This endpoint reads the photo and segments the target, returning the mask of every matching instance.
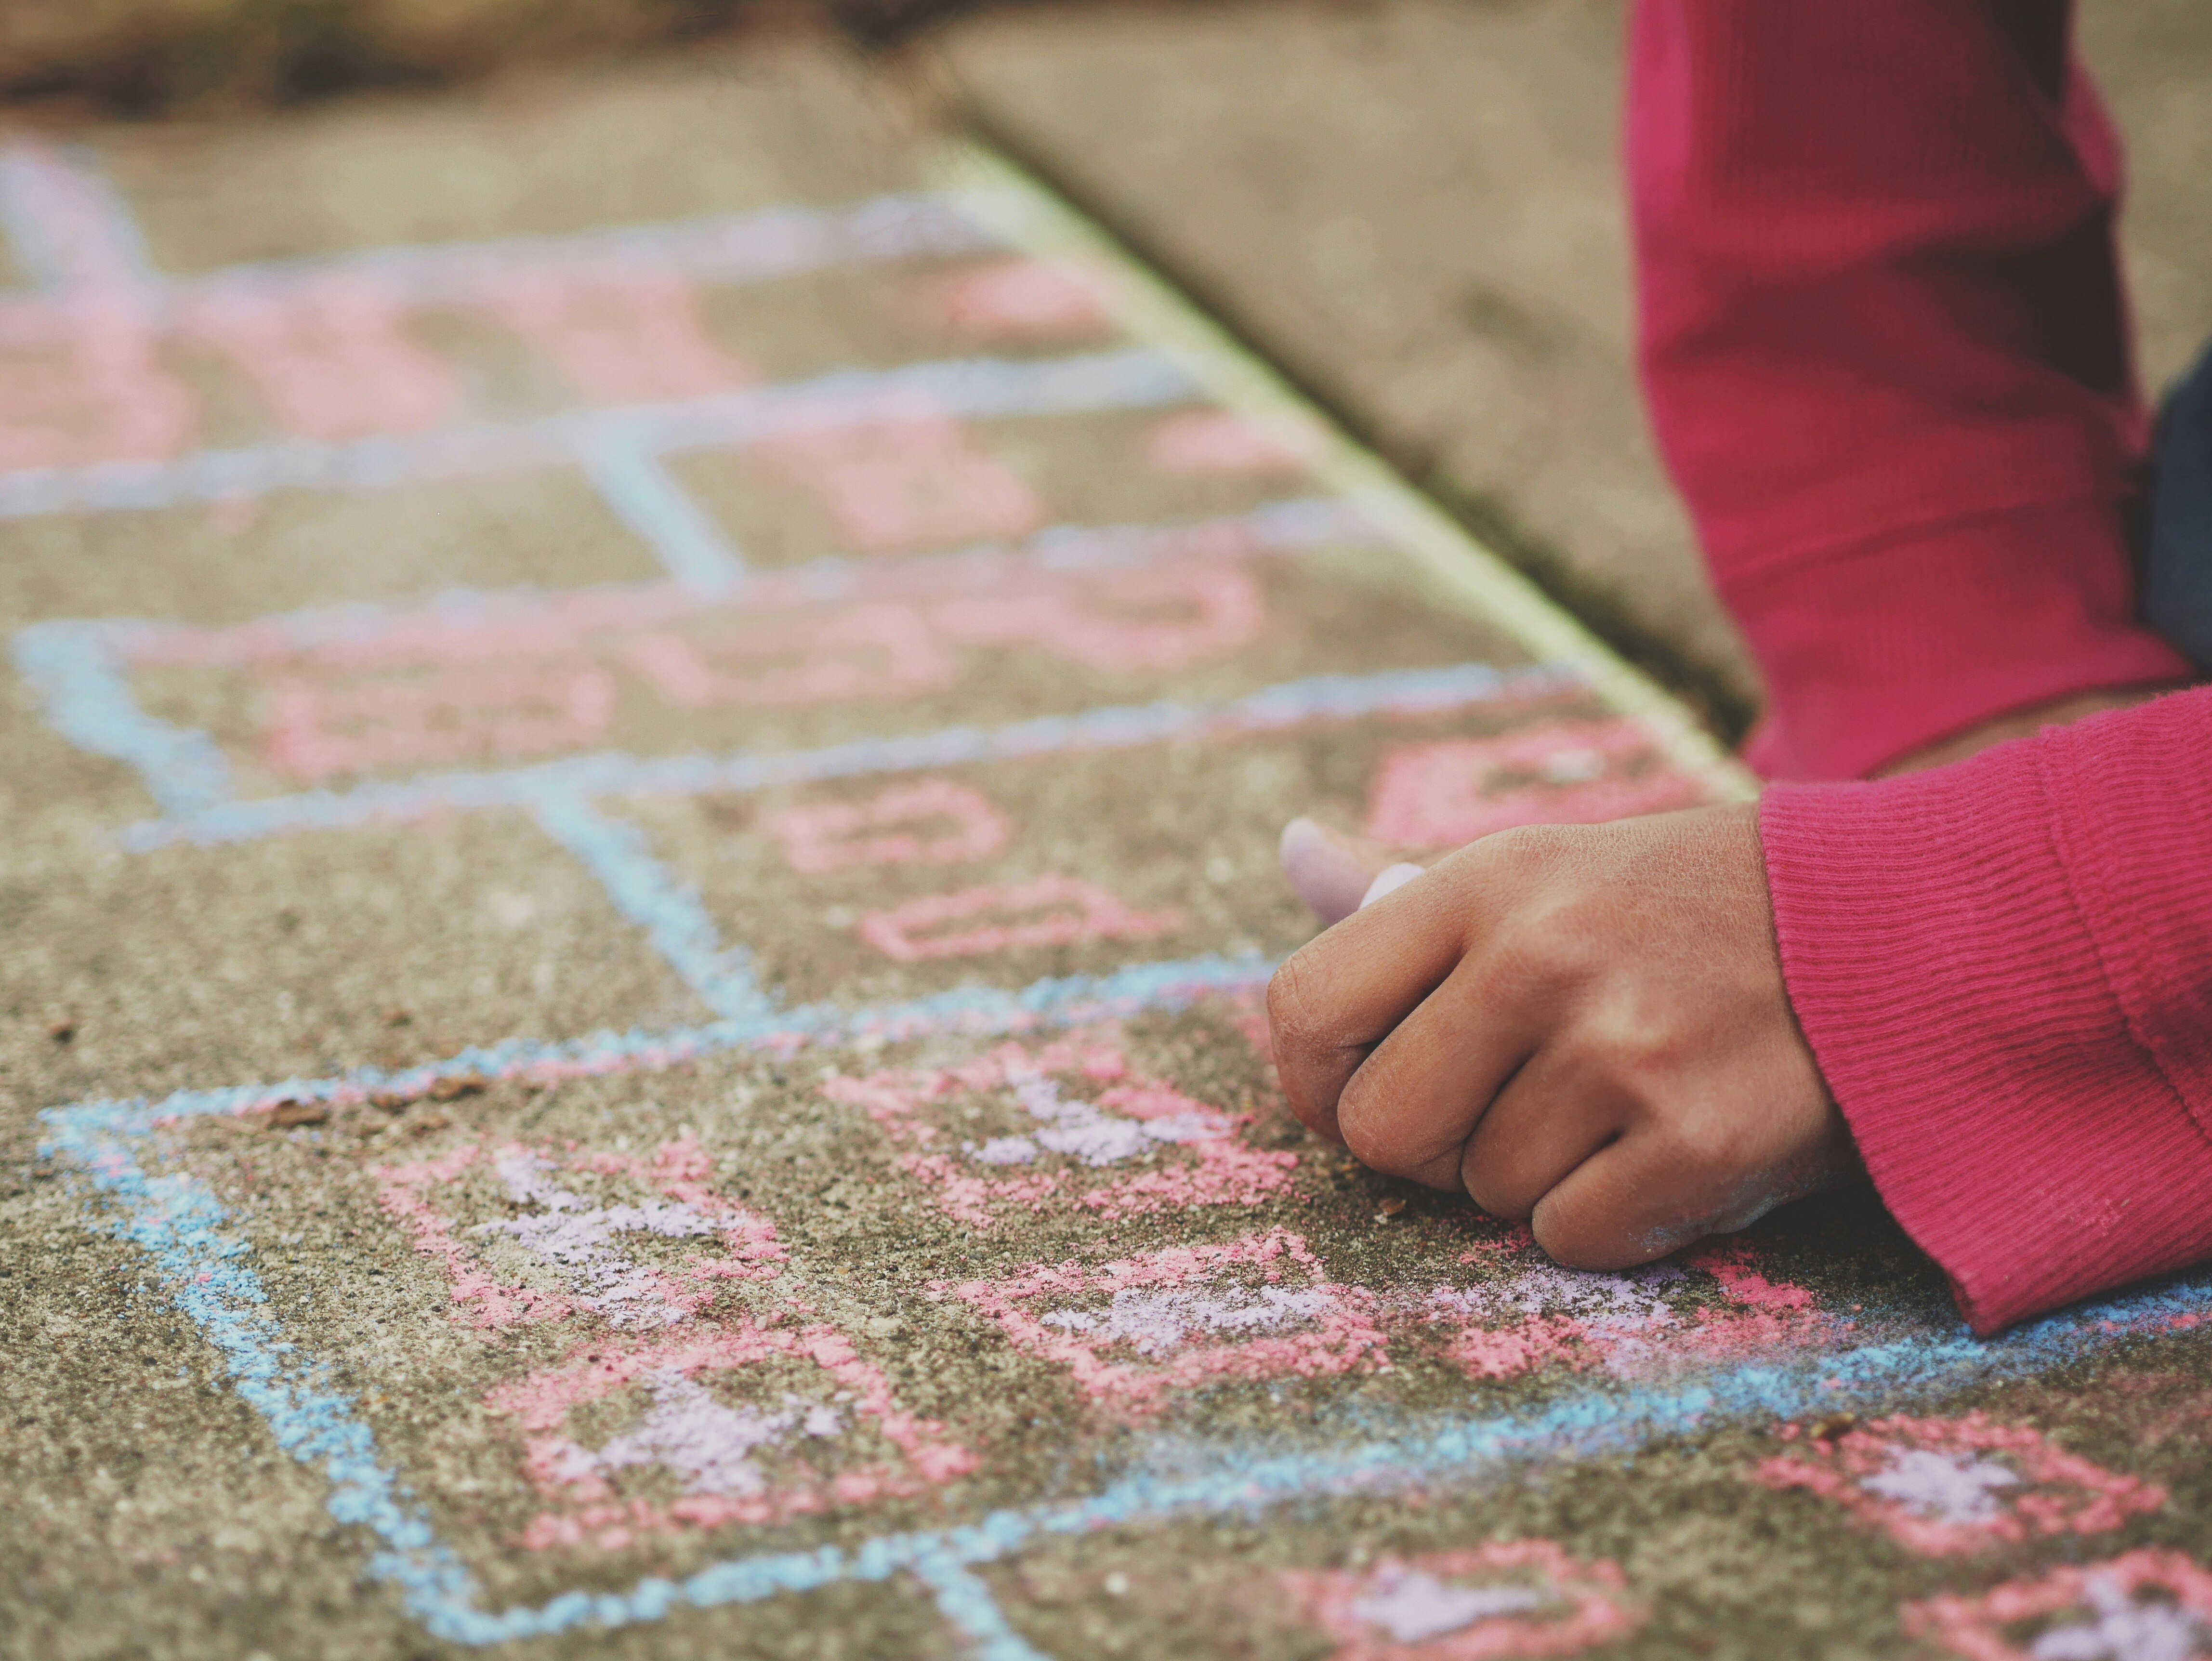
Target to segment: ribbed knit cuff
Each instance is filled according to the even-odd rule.
[[[2191,666],[2168,642],[2137,621],[2124,503],[2093,501],[1979,518],[1918,532],[1883,545],[1851,547],[1767,567],[1716,560],[1725,598],[1753,648],[1770,693],[1770,716],[1747,757],[1764,776],[1789,782],[1856,778],[1931,742],[2008,712],[2094,689],[2189,680]]]
[[[2188,694],[1996,749],[1952,767],[1882,782],[1775,788],[1763,800],[1759,822],[1784,970],[1796,1014],[1884,1201],[1907,1232],[1946,1271],[1968,1322],[1980,1333],[2136,1278],[2212,1256],[2212,1139],[2191,1109],[2212,1106],[2207,1038],[2189,1026],[2212,983],[2212,691]],[[2137,922],[2145,907],[2173,920],[2147,940]],[[2165,1049],[2146,1021],[2176,1038]]]

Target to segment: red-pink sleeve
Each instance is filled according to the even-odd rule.
[[[2002,711],[2091,688],[2188,678],[2185,661],[2136,619],[2129,536],[2146,440],[2112,238],[2121,166],[2111,125],[2071,56],[2066,0],[1641,0],[1632,29],[1626,146],[1638,252],[1641,371],[1661,448],[1692,511],[1716,583],[1749,642],[1769,687],[1769,717],[1751,758],[1772,777],[1847,778]]]
[[[1784,970],[1800,1021],[1887,1208],[1948,1273],[1966,1317],[1981,1332],[2136,1278],[2212,1257],[2212,689],[2205,687],[2001,746],[1951,767],[1878,782],[1775,786],[1761,802],[1760,825]]]

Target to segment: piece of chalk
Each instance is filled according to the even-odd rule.
[[[1360,903],[1360,909],[1364,909],[1424,873],[1424,867],[1409,863],[1399,863],[1389,867],[1377,874],[1368,887]]]

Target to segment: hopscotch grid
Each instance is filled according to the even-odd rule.
[[[180,1118],[249,1111],[287,1098],[349,1104],[382,1089],[415,1094],[461,1074],[556,1079],[672,1066],[717,1052],[793,1050],[945,1032],[984,1035],[1124,1015],[1263,985],[1273,965],[1256,955],[1135,964],[1110,975],[1041,979],[1017,991],[975,986],[900,1003],[778,1009],[627,824],[599,816],[588,797],[668,790],[724,789],[1227,731],[1271,730],[1355,712],[1440,710],[1505,692],[1583,687],[1671,732],[1682,719],[1591,642],[1484,567],[1459,583],[1514,620],[1549,663],[1515,672],[1480,665],[1376,677],[1311,677],[1206,709],[1163,703],[775,756],[587,757],[547,766],[283,798],[265,826],[222,818],[272,805],[229,802],[220,755],[143,715],[125,758],[169,780],[171,818],[126,832],[127,845],[216,839],[456,806],[523,805],[586,864],[670,957],[687,954],[720,1019],[705,1025],[470,1048],[439,1063],[48,1110],[49,1150],[78,1165],[113,1208],[112,1226],[164,1266],[180,1305],[222,1353],[228,1373],[289,1452],[326,1472],[333,1516],[377,1537],[370,1565],[434,1635],[474,1646],[659,1619],[678,1607],[750,1601],[842,1582],[908,1579],[930,1592],[944,1618],[991,1661],[1035,1661],[976,1569],[1043,1536],[1437,1480],[1474,1482],[1524,1465],[1616,1451],[1718,1421],[1790,1417],[1869,1396],[1916,1398],[2092,1354],[2142,1332],[2189,1329],[2212,1319],[2212,1283],[2185,1280],[2044,1320],[1993,1342],[1937,1327],[1791,1364],[1742,1362],[1666,1389],[1581,1388],[1521,1413],[1369,1421],[1359,1439],[1324,1451],[1164,1443],[1089,1497],[999,1512],[957,1528],[882,1535],[857,1547],[735,1556],[681,1581],[650,1576],[623,1594],[564,1593],[539,1606],[484,1611],[474,1579],[381,1457],[358,1408],[285,1338],[221,1206],[188,1177],[147,1175],[138,1160]],[[623,445],[650,462],[687,447],[738,444],[797,420],[825,430],[881,416],[881,396],[924,391],[955,417],[1193,402],[1204,387],[1247,411],[1282,407],[1231,351],[1184,338],[1163,347],[1057,360],[964,360],[707,398],[342,444],[280,443],[153,465],[125,464],[0,474],[0,516],[72,506],[143,507],[170,499],[216,502],[295,484],[376,489],[436,468],[592,462]],[[121,659],[87,668],[148,625],[64,625],[32,641],[24,672],[61,687],[79,730],[115,714]],[[737,550],[700,539],[681,491],[652,503],[635,494],[624,520],[656,547],[675,579],[711,587],[742,579]],[[1377,484],[1342,441],[1328,480],[1387,527],[1387,538],[1434,566],[1476,556]],[[580,237],[479,246],[479,252],[388,250],[384,276],[416,271],[424,292],[478,280],[466,263],[493,246],[530,252],[605,240]],[[311,281],[325,262],[189,279],[132,276],[142,303],[186,283]],[[1740,775],[1677,732],[1677,756],[1722,791],[1740,788]],[[18,328],[46,298],[0,296],[0,322]],[[936,198],[948,220],[1000,224],[996,219]],[[107,276],[129,266],[129,249],[107,235]],[[958,251],[1005,246],[980,234]]]
[[[702,1608],[908,1573],[931,1590],[945,1617],[991,1656],[1021,1661],[1036,1654],[1012,1628],[973,1567],[999,1560],[1037,1538],[1200,1515],[1261,1512],[1274,1505],[1443,1482],[1468,1483],[1528,1466],[1629,1452],[1653,1439],[1727,1422],[1790,1421],[1852,1401],[1914,1402],[1972,1384],[2031,1375],[2153,1332],[2191,1329],[2212,1321],[2212,1281],[2184,1279],[2041,1319],[2001,1339],[1976,1340],[1960,1325],[1867,1343],[1794,1363],[1744,1362],[1670,1389],[1573,1389],[1540,1406],[1500,1415],[1435,1415],[1385,1423],[1369,1412],[1364,1436],[1348,1446],[1316,1452],[1164,1440],[1091,1497],[994,1512],[973,1524],[879,1536],[858,1546],[732,1557],[677,1582],[648,1576],[623,1594],[562,1593],[541,1604],[486,1612],[465,1564],[437,1537],[410,1493],[379,1457],[374,1436],[352,1401],[324,1387],[319,1362],[302,1362],[280,1337],[245,1242],[220,1232],[228,1217],[204,1189],[185,1177],[148,1177],[123,1139],[79,1109],[47,1113],[58,1133],[52,1150],[70,1157],[122,1214],[113,1226],[167,1270],[180,1305],[223,1353],[230,1374],[295,1458],[325,1469],[337,1520],[368,1528],[382,1542],[370,1571],[400,1589],[410,1609],[434,1636],[475,1646],[661,1619],[680,1604]]]

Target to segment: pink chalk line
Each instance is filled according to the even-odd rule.
[[[1054,1266],[1036,1263],[1001,1280],[931,1283],[929,1296],[956,1298],[994,1320],[1017,1349],[1063,1366],[1093,1403],[1124,1417],[1157,1414],[1186,1391],[1227,1380],[1322,1377],[1389,1365],[1382,1335],[1364,1313],[1359,1292],[1330,1283],[1302,1237],[1278,1227],[1224,1244],[1172,1247],[1089,1268],[1073,1260]]]
[[[1698,781],[1667,770],[1654,734],[1632,717],[1547,721],[1492,737],[1397,745],[1385,751],[1370,788],[1364,834],[1381,841],[1423,847],[1453,847],[1501,830],[1539,823],[1592,823],[1693,805],[1705,798]]]
[[[862,803],[823,803],[788,808],[769,818],[767,827],[794,869],[807,874],[821,874],[856,867],[961,863],[999,853],[1012,835],[1012,823],[980,792],[941,778],[923,778],[890,787]],[[935,834],[922,835],[923,829],[940,824]]]
[[[1298,472],[1319,465],[1327,454],[1328,437],[1316,423],[1299,417],[1255,417],[1219,409],[1176,412],[1155,425],[1146,444],[1152,462],[1164,472],[1195,474],[1278,474]]]
[[[2212,1654],[2212,1577],[2181,1553],[2146,1548],[2089,1566],[2062,1566],[2038,1578],[2014,1580],[1976,1597],[1948,1593],[1905,1605],[1901,1612],[1907,1634],[1931,1640],[1967,1661],[2184,1661]],[[2024,1646],[2008,1640],[2007,1628],[2041,1628]]]
[[[1502,1380],[1550,1366],[1600,1369],[1622,1378],[1647,1378],[1686,1366],[1818,1346],[1850,1329],[1815,1308],[1808,1289],[1771,1281],[1754,1267],[1753,1249],[1742,1241],[1709,1241],[1677,1258],[1613,1275],[1559,1269],[1535,1248],[1525,1230],[1462,1256],[1462,1262],[1489,1258],[1506,1269],[1499,1278],[1464,1287],[1437,1287],[1419,1308],[1424,1323],[1443,1335],[1443,1354],[1471,1378]],[[1674,1300],[1691,1288],[1698,1270],[1711,1276],[1726,1304],[1680,1310]]]
[[[1382,1561],[1367,1571],[1291,1571],[1276,1579],[1308,1618],[1340,1644],[1330,1661],[1492,1661],[1492,1658],[1569,1655],[1621,1637],[1642,1624],[1647,1612],[1627,1598],[1625,1575],[1611,1560],[1577,1561],[1549,1540],[1526,1539]]]
[[[1165,527],[1103,527],[1048,531],[1019,549],[988,544],[964,550],[862,561],[833,560],[750,575],[739,598],[717,599],[679,581],[611,585],[550,593],[532,589],[447,596],[410,608],[352,607],[276,615],[224,627],[137,624],[116,632],[107,647],[125,664],[210,668],[289,668],[308,663],[348,667],[481,664],[489,659],[556,656],[608,636],[718,621],[744,624],[868,601],[921,603],[953,630],[973,630],[975,644],[1020,644],[1040,630],[1075,624],[1079,650],[1116,662],[1127,635],[1093,630],[1103,624],[1145,625],[1176,625],[1197,630],[1195,645],[1180,644],[1168,667],[1197,660],[1214,637],[1245,635],[1266,613],[1255,611],[1249,563],[1277,550],[1261,525],[1239,516]],[[1189,581],[1190,574],[1219,563],[1236,573],[1229,581]],[[1025,602],[1016,627],[997,604],[1012,593]]]
[[[1911,1549],[1933,1556],[1959,1555],[2045,1536],[2097,1533],[2118,1527],[2130,1516],[2160,1509],[2168,1497],[2163,1487],[2111,1471],[2053,1445],[2030,1427],[1998,1424],[1978,1411],[1956,1419],[1883,1418],[1767,1460],[1757,1467],[1757,1480],[1773,1488],[1803,1488],[1833,1500],[1855,1518],[1880,1527]]]
[[[910,290],[920,309],[940,328],[963,339],[981,343],[1041,342],[1079,339],[1110,333],[1114,326],[1112,301],[1121,279],[1109,266],[1079,255],[1006,259],[920,280]]]
[[[902,1170],[928,1189],[939,1209],[969,1227],[988,1232],[1011,1211],[1093,1213],[1110,1220],[1194,1207],[1256,1204],[1287,1188],[1297,1155],[1249,1148],[1238,1139],[1249,1117],[1223,1113],[1164,1084],[1133,1077],[1119,1046],[1085,1037],[1030,1048],[1008,1042],[962,1068],[886,1070],[860,1078],[832,1074],[819,1086],[827,1100],[864,1110],[884,1133]],[[955,1109],[994,1097],[1019,1111],[1013,1133],[954,1142]],[[1088,1174],[1151,1160],[1173,1149],[1189,1161],[1098,1181]],[[1078,1080],[1101,1091],[1092,1101],[1069,1095]]]
[[[760,443],[749,453],[754,463],[817,493],[841,535],[863,552],[884,553],[981,538],[1015,537],[1034,531],[1046,520],[1043,505],[1016,474],[978,447],[962,423],[908,399],[886,406],[881,422]]]
[[[953,685],[980,649],[1030,648],[1091,668],[1131,672],[1165,672],[1238,650],[1266,631],[1266,608],[1255,575],[1245,566],[1215,563],[1074,576],[1038,575],[997,592],[919,601],[889,599],[836,607],[714,606],[692,599],[662,628],[624,623],[551,605],[401,616],[376,637],[332,640],[304,648],[259,636],[252,647],[173,631],[125,643],[135,662],[211,666],[245,661],[261,672],[262,759],[277,772],[311,782],[372,769],[409,770],[485,757],[519,759],[588,747],[603,739],[629,687],[683,709],[795,708],[906,698]]]
[[[270,406],[289,434],[332,442],[375,435],[422,432],[454,420],[460,405],[460,386],[448,365],[405,335],[399,301],[381,284],[362,275],[331,274],[282,310],[258,304],[250,294],[211,295],[191,308],[182,321],[189,332],[224,348]]]
[[[856,927],[861,939],[896,961],[908,962],[985,955],[1018,948],[1068,945],[1100,940],[1152,939],[1176,931],[1183,921],[1175,910],[1139,913],[1105,889],[1078,879],[1050,873],[1016,885],[989,885],[922,897],[864,916]],[[944,926],[990,916],[1002,913],[1009,921],[977,922],[971,928],[946,930]]]
[[[641,267],[590,286],[548,271],[520,275],[492,301],[493,313],[548,357],[578,392],[602,403],[623,404],[699,396],[751,384],[757,379],[751,366],[726,352],[707,335],[698,315],[696,292],[690,283],[666,272]]]

